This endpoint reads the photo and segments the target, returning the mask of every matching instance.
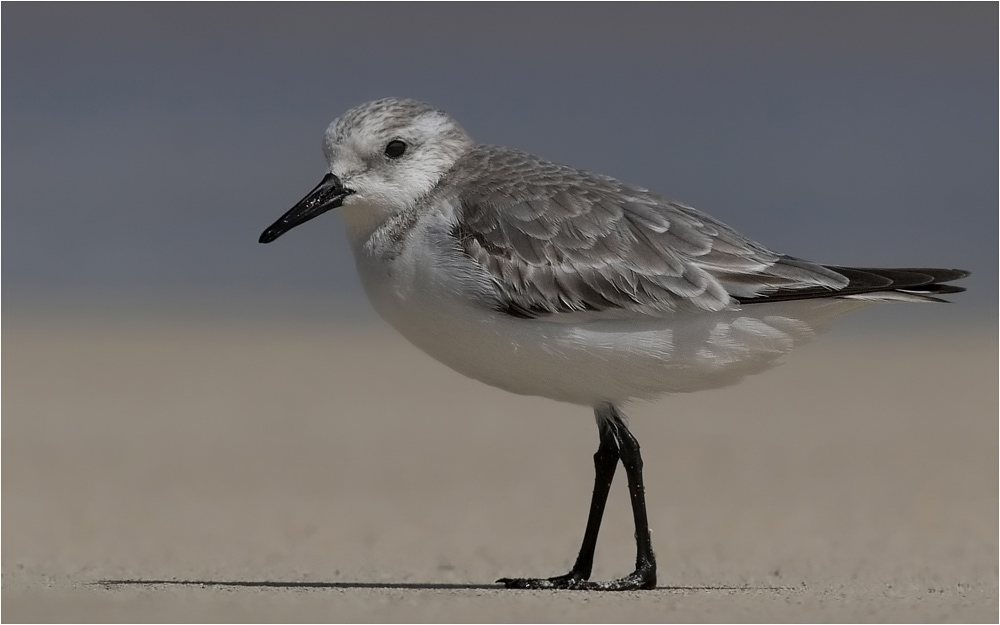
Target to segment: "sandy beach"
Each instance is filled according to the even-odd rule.
[[[3,621],[892,621],[997,621],[998,494],[997,341],[995,325],[927,339],[904,333],[882,337],[834,331],[792,355],[784,365],[739,386],[630,407],[631,427],[642,445],[653,538],[659,564],[659,589],[639,594],[505,591],[492,584],[500,576],[562,574],[573,562],[586,519],[597,434],[590,411],[537,398],[516,397],[463,378],[424,356],[388,330],[375,325],[260,322],[71,323],[5,317],[3,356]],[[595,578],[606,579],[629,572],[635,555],[627,493],[621,478],[615,483],[598,547]]]

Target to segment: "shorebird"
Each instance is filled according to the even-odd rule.
[[[423,102],[391,97],[358,106],[342,115],[326,129],[323,146],[329,170],[318,186],[262,233],[262,244],[330,210],[340,208],[363,287],[379,314],[417,347],[461,374],[514,393],[540,396],[593,408],[600,441],[594,457],[595,485],[582,545],[570,572],[550,578],[505,578],[497,581],[509,588],[552,588],[610,590],[650,589],[656,586],[656,564],[648,527],[639,444],[627,427],[620,406],[631,400],[725,386],[768,368],[839,315],[873,303],[942,301],[939,296],[965,290],[947,283],[969,275],[963,270],[924,268],[860,268],[816,263],[775,252],[694,208],[606,176],[563,166],[513,148],[477,144],[451,116]],[[637,546],[636,569],[624,578],[603,582],[590,581],[595,546],[609,490],[619,461],[627,474]]]

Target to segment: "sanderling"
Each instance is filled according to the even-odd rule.
[[[821,265],[771,251],[700,211],[610,177],[559,165],[509,147],[478,145],[448,114],[418,101],[390,98],[367,103],[346,112],[326,129],[323,146],[329,169],[321,183],[261,235],[260,242],[269,243],[287,231],[331,209],[340,208],[363,286],[379,314],[417,347],[462,374],[514,393],[540,396],[593,407],[599,431],[593,498],[581,548],[571,572],[557,577],[500,579],[507,588],[644,589],[656,587],[656,566],[648,528],[639,445],[627,427],[619,406],[630,400],[724,386],[765,369],[839,315],[877,301],[941,301],[938,296],[965,290],[946,283],[968,275],[955,269],[876,269]],[[637,552],[635,572],[612,582],[590,582],[594,551],[608,493],[619,460],[626,473],[634,517]]]

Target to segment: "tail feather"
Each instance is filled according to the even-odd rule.
[[[849,279],[843,288],[833,289],[821,287],[811,287],[800,289],[784,288],[752,298],[739,298],[740,303],[751,303],[823,298],[842,298],[872,300],[933,301],[942,302],[947,301],[935,296],[964,292],[965,288],[947,283],[967,277],[970,272],[957,269],[925,268],[865,268],[828,265],[823,267]]]

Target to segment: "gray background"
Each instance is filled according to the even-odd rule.
[[[608,173],[703,209],[779,251],[825,262],[864,265],[941,265],[973,270],[962,311],[994,314],[997,294],[997,5],[986,3],[935,5],[711,5],[576,6],[272,5],[6,5],[3,9],[3,288],[10,305],[42,301],[51,294],[104,302],[166,301],[197,310],[229,301],[250,307],[272,304],[288,294],[354,303],[361,294],[338,218],[324,218],[265,248],[255,242],[260,231],[314,185],[323,174],[320,135],[331,119],[357,103],[389,95],[421,98],[449,111],[481,142],[510,144],[567,164]]]

